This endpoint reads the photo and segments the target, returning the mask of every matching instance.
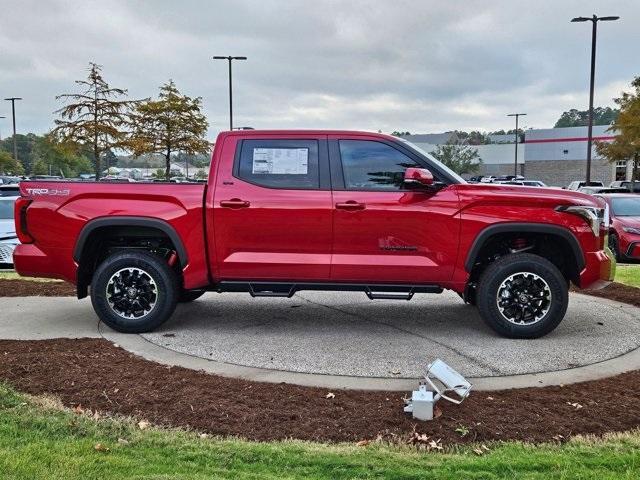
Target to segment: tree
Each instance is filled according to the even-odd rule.
[[[458,174],[473,173],[477,172],[482,164],[482,160],[479,155],[477,149],[471,147],[467,145],[455,144],[446,144],[444,145],[439,145],[436,150],[431,152],[434,157]]]
[[[137,102],[119,99],[127,96],[127,90],[110,86],[102,77],[102,66],[90,62],[87,80],[81,80],[74,82],[82,87],[82,93],[63,94],[56,97],[65,101],[72,102],[53,113],[59,114],[61,118],[55,120],[56,127],[52,130],[52,135],[60,142],[76,146],[91,145],[97,180],[101,174],[101,156],[110,149],[119,148],[126,146],[127,134],[127,128],[130,124],[130,118],[128,110]]]
[[[554,128],[584,126],[588,126],[588,110],[580,111],[576,109],[572,109],[563,113],[554,126]],[[616,119],[620,110],[609,107],[595,107],[594,112],[593,125],[611,125]]]
[[[635,90],[631,93],[623,92],[621,97],[614,99],[615,103],[620,107],[620,112],[617,118],[613,124],[608,130],[616,133],[615,139],[610,142],[596,142],[596,149],[598,153],[606,158],[613,163],[618,161],[633,160],[632,181],[640,180],[640,75],[632,81],[631,85]]]
[[[12,155],[4,151],[0,151],[0,174],[7,175],[22,175],[24,172],[22,165],[14,159]]]
[[[181,152],[190,155],[201,153],[207,153],[210,149],[210,145],[205,137],[208,127],[208,123],[201,111],[202,102],[201,97],[192,98],[180,93],[173,81],[169,80],[166,84],[160,87],[160,93],[157,100],[152,99],[143,101],[136,105],[134,117],[134,126],[131,136],[130,145],[135,155],[159,153],[165,157],[165,178],[169,180],[171,172],[171,158],[172,154]]]

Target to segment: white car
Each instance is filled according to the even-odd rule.
[[[13,267],[13,252],[15,248],[19,243],[15,230],[14,215],[14,204],[17,196],[4,196],[0,198],[0,268]]]

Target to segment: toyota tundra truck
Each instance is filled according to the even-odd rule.
[[[300,290],[363,291],[370,299],[409,300],[416,294],[454,290],[466,303],[477,306],[482,319],[500,335],[513,338],[536,338],[551,332],[566,315],[570,283],[581,289],[605,287],[612,279],[615,263],[606,249],[609,220],[607,204],[587,195],[558,189],[486,184],[470,184],[430,155],[401,138],[381,134],[345,131],[268,131],[248,130],[221,132],[215,144],[207,183],[107,183],[60,181],[25,181],[20,184],[20,196],[15,205],[16,230],[21,242],[14,251],[15,269],[23,276],[58,278],[76,284],[79,300],[89,295],[96,313],[105,324],[120,332],[149,332],[170,318],[178,303],[196,300],[205,292],[246,292],[255,297],[291,297]]]

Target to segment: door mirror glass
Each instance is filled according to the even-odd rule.
[[[404,184],[410,186],[420,186],[429,187],[434,184],[434,179],[432,173],[428,169],[422,168],[406,168],[404,176]]]

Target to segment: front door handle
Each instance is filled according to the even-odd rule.
[[[336,203],[336,209],[348,210],[349,211],[364,210],[366,207],[365,203],[361,203],[351,200],[343,203]]]
[[[250,206],[250,202],[248,201],[244,201],[240,199],[236,198],[233,198],[229,200],[224,200],[220,201],[220,206],[222,207],[238,209],[241,208],[246,208]]]

